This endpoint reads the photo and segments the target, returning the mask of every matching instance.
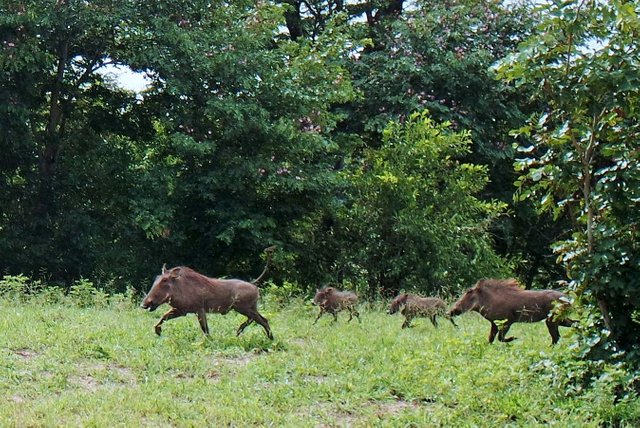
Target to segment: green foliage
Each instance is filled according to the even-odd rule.
[[[141,293],[137,292],[133,287],[127,286],[124,292],[109,295],[109,304],[113,306],[122,310],[126,310],[139,307],[142,298]]]
[[[277,285],[272,282],[263,287],[262,298],[269,306],[281,309],[292,302],[291,301],[300,296],[301,286],[285,281],[283,283]]]
[[[21,300],[25,299],[29,296],[41,291],[44,286],[42,282],[37,280],[35,281],[24,275],[19,275],[15,276],[9,275],[4,275],[0,281],[0,295],[13,300]]]
[[[388,292],[414,288],[427,292],[451,292],[470,285],[479,277],[488,276],[500,277],[509,273],[505,262],[496,255],[491,246],[491,238],[487,232],[490,224],[505,208],[503,203],[482,201],[477,195],[483,190],[488,180],[486,167],[461,161],[470,150],[471,142],[468,132],[454,132],[450,123],[438,124],[425,112],[412,115],[405,124],[391,123],[384,132],[384,138],[380,148],[369,150],[361,163],[354,165],[347,180],[353,185],[351,200],[341,213],[348,244],[344,256],[346,265],[358,267],[366,277],[374,295],[377,286]],[[366,237],[362,246],[358,242],[358,237]]]
[[[517,198],[535,200],[541,211],[552,213],[555,218],[569,218],[573,225],[566,238],[555,243],[555,251],[572,279],[571,286],[584,301],[596,305],[604,318],[592,327],[601,330],[613,340],[613,345],[603,340],[591,344],[596,359],[603,347],[615,354],[617,345],[629,351],[640,344],[637,316],[640,301],[638,243],[638,191],[640,184],[640,166],[636,141],[640,75],[635,65],[640,58],[636,36],[639,26],[637,5],[628,2],[558,1],[541,6],[542,17],[538,31],[521,46],[519,52],[508,58],[497,69],[501,76],[519,88],[536,87],[539,99],[547,108],[531,117],[527,124],[515,132],[526,142],[520,148],[521,157],[516,164],[520,176]],[[588,341],[601,333],[594,332],[584,338]]]
[[[45,304],[62,304],[67,300],[67,296],[65,294],[65,290],[61,287],[53,285],[48,285],[47,287],[42,289],[31,301],[32,302],[36,300],[40,301]]]
[[[339,148],[328,136],[341,116],[330,111],[332,104],[346,101],[353,96],[348,79],[337,60],[346,50],[340,36],[328,32],[314,44],[274,43],[278,30],[278,10],[265,5],[255,9],[236,3],[221,8],[210,9],[202,16],[195,10],[199,24],[181,27],[177,41],[173,33],[157,33],[158,55],[151,55],[146,47],[134,55],[146,58],[162,79],[147,95],[145,103],[158,119],[155,124],[156,134],[150,144],[154,162],[143,162],[149,174],[149,185],[140,190],[153,192],[153,198],[135,199],[136,223],[160,246],[163,257],[184,262],[215,274],[248,277],[255,268],[258,254],[265,245],[276,242],[291,242],[295,229],[291,225],[312,216],[334,192],[332,165]],[[184,51],[191,52],[178,62],[163,60]],[[291,280],[297,280],[295,269],[279,271]],[[196,21],[184,13],[182,18],[191,23]]]
[[[103,307],[107,305],[109,296],[101,290],[97,289],[91,281],[84,279],[80,279],[71,286],[69,292],[69,296],[74,304],[80,308],[93,307]]]
[[[6,109],[0,129],[0,145],[7,154],[0,163],[0,174],[3,190],[0,196],[3,212],[0,218],[0,246],[5,272],[21,272],[46,276],[51,275],[57,280],[70,282],[84,272],[94,272],[101,256],[120,253],[113,244],[125,220],[121,217],[126,205],[122,184],[128,180],[125,156],[110,146],[106,134],[116,129],[127,134],[134,124],[126,116],[136,98],[110,87],[98,70],[115,60],[116,40],[130,11],[130,2],[27,2],[14,5],[3,4],[0,23],[4,43],[0,51],[0,68],[3,84],[0,94],[0,108]]]
[[[282,9],[265,3],[237,2],[213,8],[206,2],[159,2],[134,4],[126,1],[46,4],[35,2],[9,7],[0,14],[0,29],[6,42],[0,49],[0,70],[4,81],[0,94],[0,107],[8,116],[0,126],[0,145],[8,154],[0,159],[1,201],[0,244],[4,272],[48,276],[69,284],[86,274],[106,282],[117,277],[118,289],[147,280],[163,261],[181,262],[226,275],[250,275],[260,250],[269,243],[291,241],[288,225],[316,211],[333,193],[332,166],[339,148],[328,135],[342,117],[330,108],[353,97],[350,81],[339,62],[351,45],[329,26],[315,44],[297,44],[278,40]],[[147,73],[154,82],[142,98],[118,89],[99,72],[107,64],[118,64]]]
[[[437,122],[450,122],[454,131],[470,131],[473,144],[465,157],[469,163],[487,165],[490,181],[479,196],[483,200],[497,199],[510,205],[510,215],[499,218],[491,226],[496,251],[514,261],[514,272],[530,288],[534,282],[549,284],[562,274],[554,265],[549,246],[564,229],[545,218],[540,218],[525,204],[515,205],[512,198],[516,176],[512,166],[515,153],[510,143],[509,130],[521,124],[536,103],[530,102],[530,92],[535,88],[513,88],[496,79],[492,64],[515,50],[520,42],[530,34],[537,18],[528,2],[513,2],[489,1],[478,5],[478,1],[460,0],[441,2],[428,0],[415,2],[398,15],[389,14],[384,25],[356,19],[350,28],[355,38],[372,37],[373,43],[362,50],[355,60],[347,61],[354,87],[363,95],[344,108],[348,113],[343,128],[358,135],[363,140],[351,156],[359,156],[360,147],[379,147],[380,137],[389,121],[404,121],[413,112],[428,109]],[[361,12],[368,7],[381,6],[376,2],[362,2]]]
[[[458,0],[445,3],[427,0],[416,2],[416,7],[408,9],[401,19],[395,19],[383,31],[379,28],[375,35],[378,48],[365,50],[359,60],[350,64],[355,86],[364,96],[359,98],[350,117],[354,127],[361,125],[367,143],[374,146],[387,123],[407,117],[412,112],[428,109],[438,121],[450,121],[456,130],[468,130],[472,132],[474,156],[484,162],[493,163],[504,157],[511,158],[511,149],[505,142],[507,133],[523,116],[525,94],[520,98],[506,86],[494,79],[490,67],[494,62],[515,49],[517,45],[529,32],[533,24],[527,5],[515,2],[504,5],[497,1],[484,2],[480,7],[476,1]],[[358,34],[359,27],[354,25],[353,31]],[[369,23],[361,23],[360,27],[367,27]]]
[[[6,275],[0,279],[0,296],[8,301],[31,303],[39,302],[43,304],[70,304],[76,307],[81,308],[114,306],[128,309],[137,306],[138,297],[133,289],[129,288],[123,293],[117,293],[110,297],[104,290],[95,286],[93,282],[86,279],[81,279],[74,282],[65,293],[64,288],[54,285],[46,285],[40,280],[35,280],[23,275],[14,276]]]

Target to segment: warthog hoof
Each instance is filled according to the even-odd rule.
[[[161,326],[157,325],[155,327],[155,332],[159,337],[161,334],[162,330]]]

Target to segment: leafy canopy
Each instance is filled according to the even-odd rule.
[[[632,2],[584,0],[580,1],[553,1],[541,6],[543,18],[536,33],[523,44],[518,52],[510,56],[497,67],[499,74],[518,88],[536,88],[535,95],[544,107],[530,118],[526,125],[516,131],[522,142],[516,167],[520,173],[517,198],[535,200],[540,210],[553,213],[554,218],[568,217],[573,225],[566,238],[556,242],[555,250],[572,280],[571,285],[578,296],[596,304],[603,317],[603,323],[596,328],[587,325],[588,337],[607,337],[618,346],[628,350],[640,345],[638,318],[640,306],[639,210],[640,166],[637,144],[640,91],[640,47],[637,36],[640,25],[638,4]],[[588,341],[587,347],[608,347],[605,340]]]
[[[369,284],[381,287],[383,291],[394,291],[404,287],[437,293],[446,290],[455,290],[469,285],[481,276],[507,274],[508,270],[503,260],[494,253],[488,228],[492,221],[503,212],[505,204],[481,200],[478,196],[488,182],[486,166],[470,164],[462,160],[469,153],[472,143],[469,131],[457,132],[451,129],[451,123],[436,123],[427,112],[412,114],[405,123],[391,122],[385,130],[380,148],[366,150],[364,159],[350,171],[348,180],[352,185],[352,203],[342,211],[344,225],[353,239],[345,258],[353,265],[357,265],[366,273]],[[355,237],[360,237],[367,245],[358,245]]]

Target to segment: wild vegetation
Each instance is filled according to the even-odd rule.
[[[621,388],[639,388],[640,316],[640,152],[638,148],[638,101],[640,97],[640,8],[637,3],[617,0],[551,0],[544,2],[396,0],[314,1],[104,0],[0,0],[0,275],[2,287],[31,295],[109,301],[111,296],[142,293],[163,264],[186,266],[215,277],[255,278],[261,266],[260,253],[266,245],[277,245],[267,294],[284,305],[327,285],[356,292],[362,301],[375,305],[404,291],[451,299],[480,278],[517,278],[528,288],[559,288],[575,300],[577,334],[566,348],[574,355],[549,364],[584,388],[603,378],[613,363],[625,376],[613,376]],[[150,84],[139,92],[123,89],[107,71],[111,65],[146,75]],[[199,351],[207,353],[212,342],[204,341]],[[4,348],[15,358],[14,344]]]

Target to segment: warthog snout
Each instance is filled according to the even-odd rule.
[[[143,302],[140,306],[141,308],[150,311],[148,312],[152,312],[156,310],[159,306],[159,305],[152,302]]]
[[[392,301],[387,312],[387,314],[392,315],[396,313],[400,310],[401,306],[405,305],[408,297],[408,294],[401,294]]]
[[[158,300],[158,296],[157,295],[154,299],[150,292],[143,300],[140,305],[141,308],[150,311],[148,312],[152,312],[154,311],[162,304],[162,300]]]

